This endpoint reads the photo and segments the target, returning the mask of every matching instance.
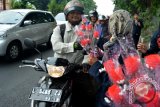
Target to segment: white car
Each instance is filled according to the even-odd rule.
[[[54,18],[51,12],[39,10],[25,9],[15,9],[11,10],[7,10],[0,12],[0,56],[6,56],[7,59],[12,60],[18,59],[22,52],[22,50],[26,49],[25,45],[24,44],[24,40],[25,38],[29,38],[33,39],[36,43],[37,44],[50,43],[50,38],[53,32],[54,27],[56,26],[56,21],[55,23]]]
[[[62,12],[60,13],[58,13],[55,17],[55,18],[57,25],[65,24],[67,22],[65,16],[66,15]]]

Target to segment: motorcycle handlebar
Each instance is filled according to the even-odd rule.
[[[35,62],[34,61],[26,60],[22,60],[23,65],[24,64],[28,64],[35,65]]]

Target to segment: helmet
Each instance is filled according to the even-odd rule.
[[[106,17],[103,15],[101,15],[97,18],[100,20],[106,20]]]
[[[92,17],[93,16],[98,18],[98,12],[96,10],[93,10],[89,11],[89,16]]]
[[[71,0],[71,1],[67,3],[64,9],[64,13],[67,17],[68,13],[70,13],[72,11],[77,11],[81,13],[82,14],[83,14],[84,6],[77,0]]]

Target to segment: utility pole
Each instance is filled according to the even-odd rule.
[[[6,10],[6,0],[3,0],[3,10]]]

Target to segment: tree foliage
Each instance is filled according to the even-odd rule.
[[[57,0],[51,0],[48,6],[49,10],[50,11],[55,15],[60,12],[63,12],[63,10],[65,6],[67,3],[68,2],[71,0],[61,0],[61,2],[59,3],[57,3]],[[89,11],[96,8],[95,2],[92,0],[78,0],[84,5],[85,9],[84,11],[86,15],[87,14],[88,14]]]
[[[146,39],[150,39],[150,37],[155,30],[159,27],[160,19],[160,8],[159,3],[160,5],[160,0],[113,0],[113,1],[115,5],[115,10],[120,9],[124,9],[128,11],[133,15],[135,13],[139,13],[140,17],[143,19],[144,23],[144,27],[142,33],[142,37],[143,35]]]
[[[48,5],[48,10],[52,12],[53,14],[54,15],[55,15],[60,12],[63,12],[63,10],[65,6],[65,4],[68,2],[63,0],[60,4],[59,2],[58,4],[56,0],[51,0],[49,4]]]
[[[70,0],[11,0],[11,8],[15,9],[20,8],[34,8],[42,10],[48,10],[50,11],[55,15],[60,12],[63,12],[63,10],[65,6]],[[89,11],[93,9],[96,9],[96,6],[94,1],[92,0],[78,0],[84,5],[85,9],[84,11],[86,15],[87,14],[88,14]]]
[[[29,2],[32,0],[12,0],[10,6],[12,9],[21,9],[19,8],[26,9],[26,8],[30,9],[33,8],[31,9],[35,9],[35,6],[31,3],[33,2]]]
[[[35,5],[36,9],[44,10],[48,10],[48,5],[51,0],[29,0],[34,2],[31,2]]]

